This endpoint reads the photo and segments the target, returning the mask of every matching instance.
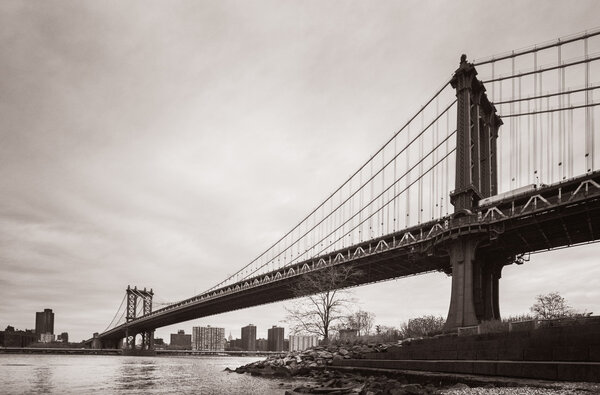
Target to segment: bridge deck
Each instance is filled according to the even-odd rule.
[[[481,235],[480,250],[483,254],[498,251],[508,255],[545,250],[598,240],[600,233],[600,172],[594,172],[519,195],[508,197],[490,206],[484,206],[470,215],[452,215],[398,232],[358,244],[332,253],[247,279],[238,283],[205,293],[153,312],[101,334],[101,339],[113,339],[124,338],[127,327],[135,333],[189,320],[245,308],[295,298],[291,287],[301,280],[304,273],[317,271],[331,265],[348,265],[361,271],[362,275],[349,280],[341,286],[348,287],[436,271],[452,272],[445,243],[465,235]]]

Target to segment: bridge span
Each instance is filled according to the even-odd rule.
[[[591,63],[600,60],[600,56],[589,52],[588,40],[600,35],[600,29],[471,63],[464,54],[452,77],[391,138],[336,190],[293,228],[255,259],[216,286],[203,293],[152,312],[152,291],[127,289],[126,322],[114,325],[92,339],[96,347],[117,347],[121,339],[126,339],[125,348],[135,349],[135,335],[142,334],[142,349],[152,349],[154,329],[184,321],[297,297],[294,291],[305,276],[335,267],[353,268],[361,275],[350,277],[339,286],[344,288],[436,271],[452,275],[451,295],[446,326],[447,331],[500,318],[499,283],[503,266],[522,263],[525,254],[597,241],[600,237],[600,171],[596,157],[598,142],[594,119],[600,104],[592,93],[600,87],[600,77],[595,80]],[[556,63],[540,66],[536,57],[540,51],[556,51]],[[582,56],[563,60],[564,46],[583,49]],[[532,63],[530,68],[517,70],[515,58]],[[135,312],[141,299],[144,313],[140,317]],[[478,76],[482,70],[488,74],[480,80]]]
[[[521,261],[514,259],[523,254],[585,243],[600,239],[600,171],[589,174],[507,197],[490,205],[479,207],[472,212],[462,212],[359,244],[314,259],[308,260],[199,295],[149,313],[99,335],[100,340],[110,343],[125,338],[128,332],[140,333],[180,322],[250,307],[294,298],[293,287],[306,273],[317,272],[333,265],[349,265],[361,272],[360,276],[350,278],[344,288],[436,271],[452,274],[450,255],[452,242],[466,235],[475,236],[477,240],[475,260],[483,260],[487,266],[494,257],[502,257],[493,268],[499,271],[505,265]],[[499,315],[497,275],[490,289],[478,289],[481,319],[490,319]],[[487,296],[481,292],[491,292]]]

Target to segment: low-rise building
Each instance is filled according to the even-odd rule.
[[[55,338],[54,334],[50,333],[42,333],[40,334],[39,335],[39,342],[42,343],[50,343],[54,342]]]
[[[191,334],[185,334],[185,330],[178,330],[178,334],[170,334],[170,343],[169,348],[172,349],[191,350]]]
[[[318,337],[313,335],[309,336],[303,335],[289,335],[289,351],[301,351],[313,347],[318,346]]]
[[[259,351],[269,351],[268,342],[268,340],[263,338],[261,338],[256,340],[256,350]]]
[[[11,329],[12,330],[0,331],[0,346],[5,347],[28,347],[32,343],[37,342],[37,335],[34,331],[30,330],[23,331]]]

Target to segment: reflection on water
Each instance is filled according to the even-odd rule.
[[[85,394],[94,392],[104,394],[278,394],[285,393],[280,384],[283,380],[272,380],[263,378],[224,372],[225,367],[233,368],[256,360],[256,358],[238,357],[141,357],[62,355],[14,355],[0,354],[0,394]]]
[[[115,385],[117,391],[123,391],[139,389],[140,390],[147,390],[154,387],[157,378],[155,374],[156,368],[156,364],[154,361],[144,360],[139,361],[133,360],[126,360],[119,368]]]
[[[36,393],[52,393],[54,388],[53,381],[53,372],[51,366],[35,366],[33,370],[32,381],[33,386],[32,390]]]

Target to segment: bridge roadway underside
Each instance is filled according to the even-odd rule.
[[[600,173],[596,172],[563,184],[535,191],[528,195],[498,203],[496,208],[507,215],[499,216],[492,220],[477,219],[475,215],[459,218],[449,217],[449,225],[434,236],[400,247],[393,248],[340,263],[360,270],[361,276],[353,277],[339,288],[350,287],[435,271],[442,271],[452,274],[448,247],[458,239],[469,238],[478,240],[477,253],[483,259],[500,255],[508,257],[523,253],[552,249],[600,239],[600,190],[594,189],[569,198],[576,191],[582,180],[590,180],[600,184]],[[298,274],[215,297],[158,312],[147,317],[142,317],[134,321],[101,334],[99,339],[110,342],[123,337],[128,326],[130,335],[181,322],[231,311],[294,298],[293,285],[302,280],[302,274]],[[348,248],[340,252],[346,254],[361,245],[365,250],[383,240],[390,244],[400,239],[406,230]],[[429,229],[437,223],[444,223],[442,219],[412,228],[413,234]],[[533,205],[531,198],[536,194],[544,198],[545,202]]]
[[[130,332],[136,333],[194,319],[246,308],[291,299],[297,297],[292,291],[292,287],[297,281],[301,281],[301,276],[295,276],[286,278],[239,292],[225,295],[215,299],[205,301],[193,308],[186,308],[166,313],[143,322],[132,322],[129,326]],[[377,282],[394,278],[441,270],[447,261],[447,257],[424,257],[417,261],[407,256],[408,251],[402,250],[397,250],[380,254],[375,256],[346,263],[361,271],[361,275],[354,278],[344,286],[348,287]],[[125,328],[121,330],[100,335],[103,340],[125,338]]]

